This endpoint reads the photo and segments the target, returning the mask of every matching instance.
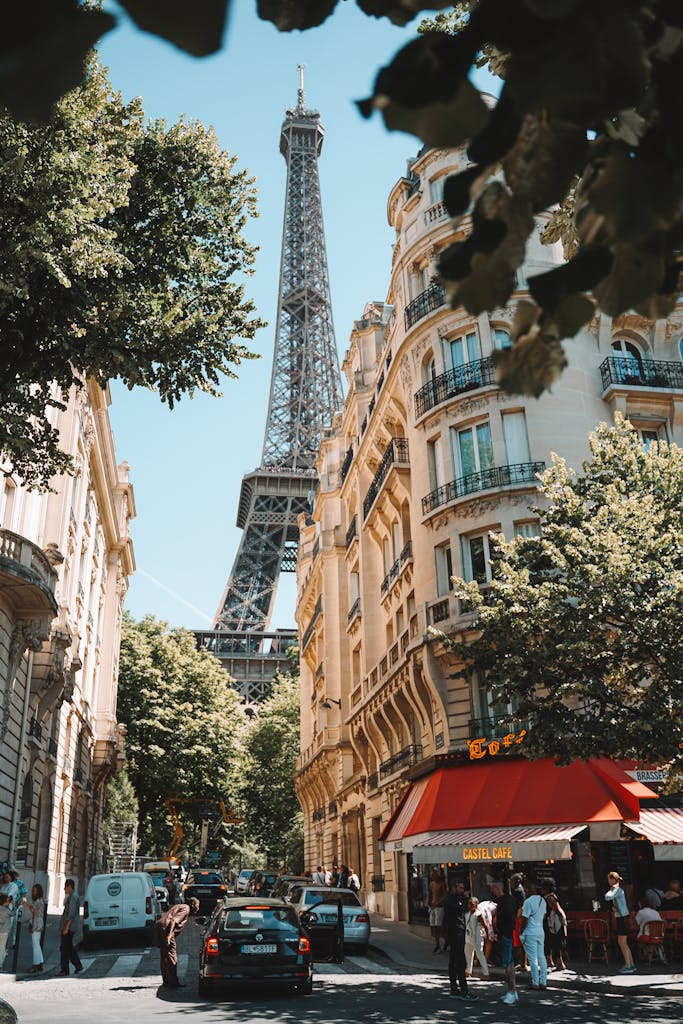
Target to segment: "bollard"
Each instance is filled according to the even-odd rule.
[[[19,948],[21,933],[22,914],[23,906],[19,905],[17,912],[17,923],[14,943],[12,965],[12,973],[16,975],[17,971]]]

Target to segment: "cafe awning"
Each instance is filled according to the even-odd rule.
[[[387,851],[409,850],[438,834],[463,830],[526,828],[540,825],[546,830],[552,826],[584,827],[592,823],[633,821],[640,818],[640,799],[657,797],[651,789],[627,775],[626,770],[632,764],[621,765],[603,758],[575,762],[559,768],[552,758],[532,760],[505,757],[438,768],[430,775],[415,782],[406,792],[380,836],[380,842]]]
[[[566,826],[538,826],[460,830],[438,833],[412,846],[413,863],[431,864],[442,862],[470,863],[498,861],[551,861],[567,860],[571,858],[570,841],[587,827],[582,824]]]
[[[639,821],[628,821],[623,823],[637,836],[648,840],[653,844],[654,857],[656,861],[683,861],[683,809],[670,807],[641,809]]]

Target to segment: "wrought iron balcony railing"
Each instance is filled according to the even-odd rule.
[[[33,716],[30,720],[28,728],[28,735],[39,742],[42,741],[42,734],[43,736],[42,726],[38,720]]]
[[[48,738],[47,745],[47,753],[48,757],[57,758],[58,749],[57,740],[52,736]]]
[[[315,809],[312,813],[312,822],[324,821],[326,816],[324,807],[320,807]]]
[[[349,611],[348,616],[348,623],[350,624],[355,618],[361,614],[361,602],[359,596],[353,603]]]
[[[366,785],[368,791],[373,790],[377,788],[378,784],[379,777],[377,772],[373,772],[367,777],[367,781]]]
[[[352,444],[347,450],[340,470],[341,482],[343,483],[347,476],[352,463],[354,451]]]
[[[545,462],[532,462],[490,468],[458,478],[435,489],[422,499],[422,515],[427,515],[435,509],[454,500],[485,490],[507,486],[534,482],[537,475],[545,470]]]
[[[395,773],[403,768],[416,764],[422,760],[423,752],[422,745],[414,744],[404,748],[380,764],[378,773],[380,778],[384,778]]]
[[[412,560],[412,542],[408,541],[401,553],[392,566],[382,582],[381,587],[381,594],[383,595],[389,591],[394,582],[398,579],[406,565]]]
[[[328,814],[332,817],[337,815],[338,809],[337,805],[335,801],[331,801],[328,805]]]
[[[469,719],[469,739],[483,737],[501,739],[512,733],[518,734],[523,731],[528,731],[530,727],[528,719],[520,719],[511,714],[502,716],[488,716],[480,718]]]
[[[449,370],[429,381],[418,390],[415,396],[416,414],[418,418],[442,402],[474,389],[495,384],[495,369],[491,357],[486,357]]]
[[[407,438],[399,437],[394,437],[388,444],[363,503],[364,518],[366,518],[381,488],[383,482],[394,464],[409,465],[409,451]]]
[[[346,550],[348,550],[352,542],[357,536],[357,516],[354,515],[350,523],[346,533],[345,544]]]
[[[637,386],[661,389],[683,389],[683,363],[670,361],[652,360],[643,359],[639,361],[632,357],[610,357],[604,360],[600,367],[603,390],[612,384]]]
[[[439,308],[445,304],[445,292],[440,282],[435,281],[406,306],[404,312],[405,325],[406,331],[430,312]]]
[[[318,598],[310,620],[302,638],[301,651],[305,650],[312,636],[316,622],[321,612],[321,598]]]

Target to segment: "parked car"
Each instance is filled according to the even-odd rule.
[[[271,893],[272,897],[288,900],[290,894],[293,887],[305,886],[309,884],[309,879],[305,876],[283,875],[279,876]]]
[[[258,870],[253,872],[248,883],[248,895],[270,896],[278,878],[277,872],[260,871]]]
[[[199,962],[198,991],[201,997],[213,994],[218,988],[241,984],[292,986],[299,995],[307,995],[312,993],[312,975],[311,944],[306,928],[293,908],[279,900],[245,897],[232,897],[215,910],[202,937]]]
[[[243,869],[236,878],[235,885],[235,895],[247,895],[249,881],[255,869]]]
[[[193,869],[187,876],[182,888],[182,898],[185,903],[194,896],[199,902],[201,910],[213,910],[217,901],[221,900],[226,896],[228,887],[221,873],[213,870],[205,869]]]
[[[147,872],[126,872],[115,874],[101,874],[92,876],[87,886],[83,904],[83,923],[84,943],[90,943],[95,937],[123,931],[135,931],[143,934],[145,943],[150,940],[155,922],[162,913],[152,877]]]
[[[337,923],[338,901],[341,900],[344,926],[344,946],[351,947],[363,955],[367,954],[371,931],[369,914],[360,902],[356,894],[350,890],[323,886],[294,886],[290,895],[290,903],[297,912],[315,946],[316,928],[326,931]]]

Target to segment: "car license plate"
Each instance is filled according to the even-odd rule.
[[[246,944],[241,946],[241,952],[244,954],[275,954],[277,951],[277,944]]]
[[[195,894],[200,895],[210,895],[212,891],[211,889],[207,888],[198,888],[194,889]]]
[[[118,918],[112,917],[107,918],[96,918],[95,921],[96,926],[102,927],[115,926],[118,924]]]

